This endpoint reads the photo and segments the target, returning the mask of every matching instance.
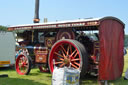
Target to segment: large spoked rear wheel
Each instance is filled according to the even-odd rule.
[[[51,50],[49,58],[49,66],[51,73],[53,72],[54,68],[54,66],[59,67],[61,68],[65,66],[69,67],[73,67],[73,68],[81,70],[81,76],[85,76],[83,75],[87,73],[86,72],[88,64],[88,55],[86,51],[84,46],[82,44],[75,40],[67,39],[62,39],[60,40],[54,44]]]
[[[16,66],[15,64],[16,72],[20,75],[28,75],[31,69],[31,62],[30,57],[22,54],[18,56],[16,60]]]

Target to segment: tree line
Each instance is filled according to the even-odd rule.
[[[0,24],[0,31],[7,31],[7,27],[5,26],[1,26]]]
[[[124,45],[127,49],[128,47],[128,35],[125,35],[125,38]]]

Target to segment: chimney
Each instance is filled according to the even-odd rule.
[[[44,18],[44,23],[47,23],[48,22],[47,18]]]
[[[35,13],[33,22],[35,23],[39,23],[40,19],[39,18],[39,0],[35,0]]]

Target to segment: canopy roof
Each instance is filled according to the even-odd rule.
[[[82,19],[76,20],[62,21],[55,22],[41,23],[31,24],[21,25],[11,26],[7,29],[10,31],[19,30],[25,30],[40,29],[48,29],[63,28],[72,28],[72,27],[77,29],[80,30],[78,29],[93,30],[97,30],[98,29],[97,26],[99,26],[101,21],[105,19],[111,19],[109,18],[114,19],[118,21],[123,24],[124,24],[122,21],[114,17],[104,17],[102,18],[94,18]],[[93,26],[90,28],[88,27]]]

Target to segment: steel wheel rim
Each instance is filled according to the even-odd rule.
[[[16,69],[17,73],[21,75],[25,75],[27,72],[29,68],[29,61],[27,57],[23,55],[19,55],[16,61]]]
[[[68,41],[63,40],[57,43],[53,46],[51,51],[50,54],[49,61],[49,65],[51,72],[53,72],[54,66],[60,67],[60,68],[65,66],[70,67],[72,67],[76,69],[80,69],[82,65],[81,54],[80,55],[79,50],[77,46],[73,43]],[[60,60],[57,60],[58,59]]]

